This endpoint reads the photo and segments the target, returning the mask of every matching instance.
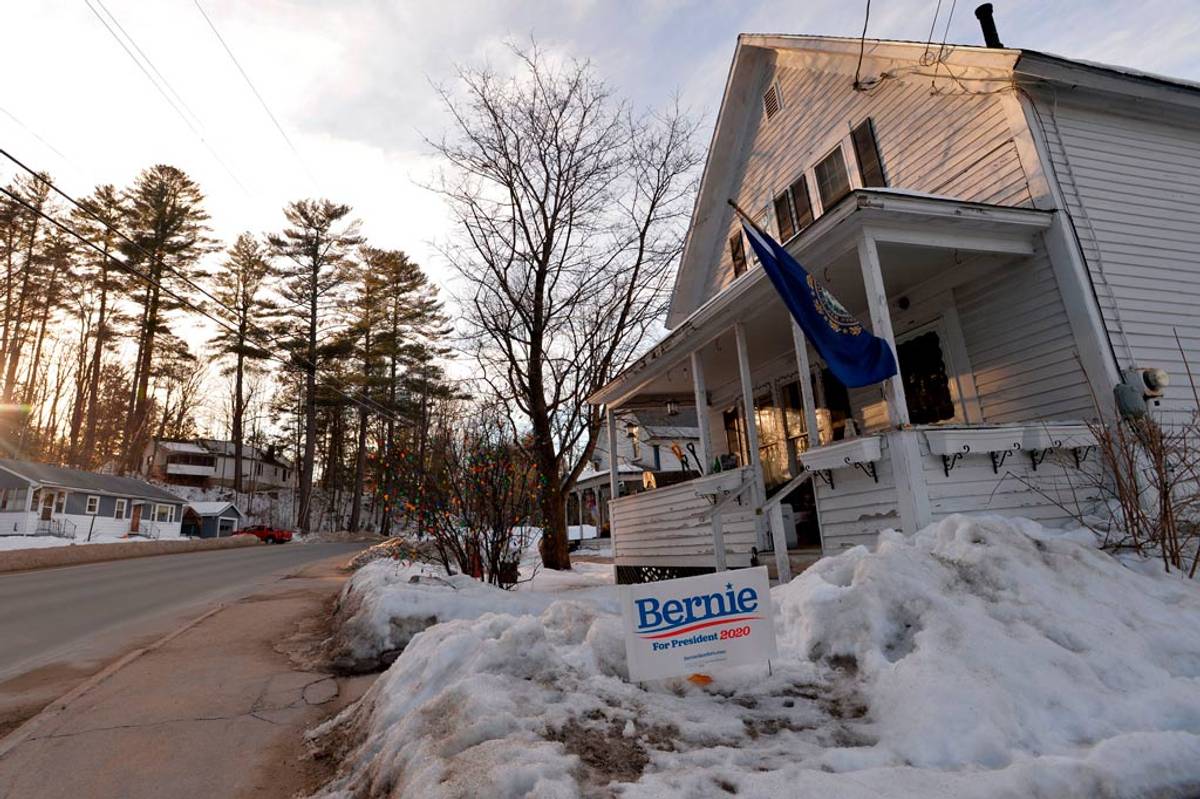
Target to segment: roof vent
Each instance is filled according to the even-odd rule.
[[[988,48],[1004,48],[1000,40],[993,16],[993,7],[991,3],[983,3],[975,9],[975,15],[980,23],[985,43]]]
[[[776,115],[781,109],[781,95],[778,83],[772,83],[763,95],[763,105],[766,118],[770,119]]]

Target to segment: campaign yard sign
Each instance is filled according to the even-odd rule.
[[[623,587],[622,595],[626,648],[630,680],[639,681],[699,673],[715,667],[762,663],[776,656],[776,644],[766,567],[758,567]]]

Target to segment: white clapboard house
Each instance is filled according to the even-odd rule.
[[[65,468],[36,462],[0,459],[0,535],[49,535],[76,540],[132,535],[151,538],[179,537],[184,501],[166,490],[137,479]]]
[[[1142,369],[1164,368],[1174,380],[1157,405],[1162,414],[1183,413],[1194,403],[1175,330],[1192,366],[1200,366],[1200,85],[1124,69],[998,46],[957,46],[791,35],[742,35],[738,40],[674,289],[667,336],[590,399],[607,407],[609,438],[619,436],[615,419],[626,410],[682,401],[697,407],[704,464],[723,454],[726,468],[689,482],[615,499],[611,509],[617,579],[628,582],[761,562],[787,576],[796,552],[831,553],[872,541],[884,527],[911,532],[955,512],[992,512],[1063,524],[1097,501],[1095,443],[1086,423],[1112,407],[1115,386],[1123,380],[1141,396]],[[742,235],[728,199],[747,210],[845,306],[895,349],[902,374],[879,385],[849,390],[832,379],[794,324]]]

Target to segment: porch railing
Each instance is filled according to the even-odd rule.
[[[748,467],[700,477],[686,482],[615,499],[610,505],[613,528],[614,563],[619,566],[668,566],[723,567],[727,562],[739,566],[749,565],[757,545],[756,518],[750,491],[752,484]]]

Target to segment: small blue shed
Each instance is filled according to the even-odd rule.
[[[181,535],[208,538],[229,536],[242,527],[247,516],[230,501],[200,501],[188,503],[185,507]]]

